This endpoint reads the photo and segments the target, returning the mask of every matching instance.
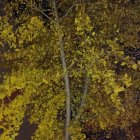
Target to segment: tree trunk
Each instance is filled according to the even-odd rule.
[[[59,34],[59,42],[61,54],[61,59],[64,72],[65,70],[64,80],[65,84],[66,98],[66,115],[65,130],[65,140],[70,140],[70,135],[68,130],[69,124],[70,126],[71,114],[71,97],[70,88],[69,77],[67,69],[66,60],[64,48],[64,43],[63,41],[62,36],[63,35]],[[57,11],[56,1],[54,0],[53,1],[53,3],[55,15],[56,21],[58,28],[59,30],[60,28],[58,27],[60,27],[58,14]]]

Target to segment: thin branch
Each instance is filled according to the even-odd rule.
[[[40,9],[37,7],[33,5],[34,8],[40,12],[47,18],[51,21],[56,23],[55,20],[52,19]]]
[[[66,17],[70,12],[74,6],[74,2],[73,5],[69,8],[67,12],[62,18],[62,19]]]
[[[41,13],[48,19],[53,22],[56,23],[55,20],[51,19],[47,14],[46,15],[44,11],[38,8],[38,7],[31,3],[32,4],[28,4],[32,7],[30,8],[33,8],[37,10]],[[27,1],[26,1],[27,3],[29,2]]]
[[[78,0],[76,0],[70,8],[69,8],[67,12],[61,19],[65,18],[71,11],[75,5]]]

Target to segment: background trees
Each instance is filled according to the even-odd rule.
[[[0,86],[1,91],[0,96],[1,112],[0,116],[1,124],[0,126],[3,131],[0,137],[3,140],[15,139],[18,134],[19,129],[23,121],[24,116],[29,116],[29,122],[38,126],[32,137],[33,140],[51,140],[55,139],[59,140],[63,139],[68,140],[70,135],[73,140],[91,139],[99,139],[102,137],[108,139],[113,136],[113,131],[119,130],[124,131],[128,139],[134,139],[131,129],[133,124],[139,121],[139,64],[139,35],[140,29],[139,22],[139,8],[140,6],[138,2],[133,3],[129,1],[108,1],[80,2],[72,1],[55,2],[49,1],[48,4],[49,9],[42,7],[42,1],[12,1],[5,4],[5,16],[1,16],[1,43],[1,47],[8,47],[0,57],[12,71],[6,74],[3,82]],[[14,98],[11,98],[15,92],[18,92]],[[24,5],[22,11],[19,5]],[[63,90],[67,85],[67,91]],[[135,53],[130,51],[131,50],[136,50]],[[68,99],[66,95],[70,95]]]

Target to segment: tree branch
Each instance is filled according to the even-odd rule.
[[[40,9],[37,7],[33,5],[34,9],[38,10],[40,13],[41,13],[47,18],[51,21],[57,23],[52,19]]]
[[[66,60],[64,48],[64,44],[61,33],[60,32],[59,30],[59,41],[61,55],[61,59],[64,72],[65,70],[64,80],[65,84],[66,100],[66,115],[65,130],[65,140],[70,140],[70,135],[68,129],[70,125],[71,117],[71,100],[70,85],[69,78],[66,62]],[[54,11],[57,24],[58,28],[59,29],[60,29],[59,19],[57,11],[56,0],[53,0]]]
[[[48,19],[51,21],[56,23],[55,20],[51,19],[48,15],[44,13],[44,11],[40,9],[36,6],[31,3],[32,4],[28,4],[32,6],[30,7],[33,8],[40,12],[41,13]],[[27,3],[29,2],[27,1],[26,1]]]

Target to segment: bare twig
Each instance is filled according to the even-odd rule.
[[[78,0],[76,0],[68,10],[67,12],[61,19],[65,18],[71,11],[75,5]]]

